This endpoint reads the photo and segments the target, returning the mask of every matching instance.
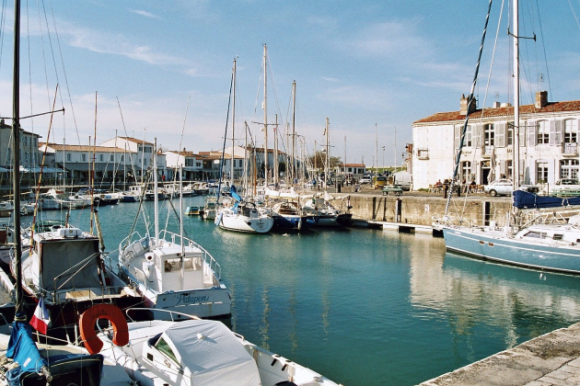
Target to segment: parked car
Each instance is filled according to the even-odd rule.
[[[553,185],[547,185],[542,191],[542,193],[547,195],[564,196],[576,196],[580,195],[580,181],[576,179],[565,178],[558,181]]]
[[[385,186],[387,182],[387,177],[385,177],[380,175],[372,178],[372,182],[373,186],[374,189],[381,188]]]
[[[500,179],[492,182],[484,187],[484,192],[489,194],[493,197],[500,195],[511,195],[513,191],[513,183],[511,179]]]
[[[500,179],[492,182],[484,187],[484,192],[489,194],[493,197],[500,195],[512,195],[513,191],[513,183],[511,179]],[[519,189],[533,193],[538,193],[539,190],[537,186],[529,185],[522,185]]]
[[[359,183],[362,184],[370,184],[371,182],[371,176],[363,176],[363,177],[359,179]]]

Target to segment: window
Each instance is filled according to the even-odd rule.
[[[164,354],[169,358],[175,362],[178,365],[178,361],[176,356],[167,342],[166,342],[161,336],[155,345],[156,349]]]
[[[537,182],[540,183],[546,183],[548,180],[548,162],[544,161],[538,161],[537,164]]]
[[[513,174],[513,162],[512,160],[508,160],[506,163],[506,168],[507,176],[508,178],[512,178]]]
[[[110,161],[114,161],[114,154],[111,154],[110,157]]]
[[[513,145],[513,141],[514,123],[512,122],[508,122],[507,127],[507,144],[508,146]]]
[[[495,144],[495,129],[493,124],[488,124],[484,125],[484,145],[487,146],[494,146]]]
[[[472,146],[472,128],[471,126],[467,126],[466,130],[465,141],[465,146],[470,147]]]
[[[71,153],[67,153],[66,156],[66,160],[70,162],[71,160]]]
[[[124,162],[124,155],[121,155],[120,160],[122,162]]]
[[[549,125],[548,121],[540,121],[538,122],[537,123],[537,144],[548,144],[549,142]]]
[[[81,156],[81,159],[84,163],[86,160],[86,154],[83,153]]]
[[[102,163],[104,160],[104,155],[102,154],[101,153],[99,158]]]
[[[578,179],[580,167],[580,161],[577,159],[569,159],[565,160],[560,160],[560,179],[565,178]]]
[[[462,162],[462,173],[463,179],[468,180],[472,179],[471,174],[471,162],[469,161],[464,161],[466,162]]]
[[[577,125],[577,121],[575,120],[566,120],[565,122],[564,139],[564,143],[577,143],[578,135]]]

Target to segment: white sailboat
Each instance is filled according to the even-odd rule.
[[[159,227],[158,202],[157,195],[154,193],[155,223],[155,234],[142,236],[136,231],[119,243],[118,256],[118,263],[121,270],[137,287],[138,292],[145,298],[146,305],[153,309],[173,310],[188,314],[211,318],[226,317],[231,314],[231,297],[226,287],[221,281],[221,268],[218,262],[200,245],[183,235],[183,222],[180,217],[180,234],[164,230],[160,232]],[[157,188],[157,157],[154,157],[154,187]],[[162,318],[167,314],[154,312],[156,318]]]
[[[580,219],[576,215],[566,224],[538,224],[514,226],[507,225],[503,228],[491,227],[471,227],[446,224],[442,227],[447,249],[474,257],[523,267],[560,272],[580,274],[580,246],[578,242],[580,238]],[[516,196],[519,185],[519,132],[520,128],[519,109],[519,53],[518,0],[513,0],[514,28],[512,36],[514,40],[514,142],[513,146],[514,164],[514,192]],[[463,128],[453,181],[456,181],[458,165],[460,159],[462,146],[464,140],[470,108]],[[474,103],[473,94],[477,72],[468,103]]]

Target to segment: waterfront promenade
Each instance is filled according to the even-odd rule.
[[[422,383],[421,386],[538,386],[575,386],[580,385],[580,323],[576,323],[568,328],[559,329],[521,344],[509,350],[504,351],[454,371]]]

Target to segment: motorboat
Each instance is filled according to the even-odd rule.
[[[308,217],[303,215],[302,209],[300,205],[297,201],[282,201],[273,204],[271,208],[271,215],[274,220],[274,230],[301,230],[309,225],[315,221],[313,216]],[[310,219],[310,221],[306,220]]]
[[[60,207],[65,208],[74,208],[72,209],[81,208],[91,205],[91,200],[89,198],[75,194],[71,195],[62,190],[53,189],[49,189],[45,195],[43,195],[44,199],[49,197],[58,202]]]
[[[61,342],[57,345],[37,343],[33,340],[31,327],[26,321],[15,321],[10,325],[0,323],[0,360],[3,364],[0,368],[0,384],[9,385],[75,385],[98,386],[131,386],[135,383],[118,363],[100,354],[89,354],[83,346],[78,346]],[[3,313],[1,318],[6,322]]]
[[[202,210],[201,211],[201,216],[203,220],[215,220],[216,215],[218,207],[217,201],[216,197],[211,196],[213,197],[207,197],[204,205]]]
[[[122,241],[119,246],[118,260],[121,271],[131,283],[137,287],[137,291],[143,296],[147,305],[153,309],[166,309],[173,310],[208,318],[228,317],[231,313],[231,297],[226,287],[221,281],[221,266],[203,247],[191,240],[168,231],[162,231],[158,239],[147,235],[142,237],[136,232]],[[161,313],[155,317],[162,317],[167,314]]]
[[[107,266],[99,247],[99,238],[74,227],[56,226],[45,232],[35,232],[32,237],[32,247],[23,248],[22,257],[22,285],[24,292],[36,302],[42,297],[51,316],[53,328],[73,326],[77,323],[77,312],[81,312],[96,303],[105,302],[116,304],[122,307],[134,306],[142,301],[142,297]],[[13,276],[16,277],[15,264],[11,266]]]
[[[202,209],[202,207],[198,205],[192,205],[187,207],[184,214],[188,216],[197,216],[201,215]]]
[[[165,385],[172,386],[244,385],[283,386],[338,386],[337,384],[312,370],[262,348],[248,341],[242,336],[233,332],[219,321],[205,320],[191,318],[181,322],[156,320],[140,322],[130,322],[126,324],[129,335],[129,343],[125,345],[115,345],[115,331],[110,329],[101,332],[96,336],[103,346],[98,352],[106,358],[116,361],[123,366],[133,380],[143,386]],[[117,332],[126,327],[115,326]],[[94,329],[94,322],[87,330]]]
[[[208,318],[228,317],[231,313],[231,297],[225,285],[221,281],[221,267],[209,252],[192,240],[184,236],[182,231],[178,234],[165,230],[159,231],[158,201],[154,198],[155,217],[154,215],[155,233],[142,236],[137,232],[133,232],[119,243],[117,259],[120,273],[127,282],[136,287],[138,292],[144,297],[145,304],[154,310],[163,309],[173,310]],[[167,314],[152,311],[156,318],[161,318]],[[157,189],[157,175],[155,172],[154,189]],[[181,230],[183,222],[180,216],[179,223]]]

